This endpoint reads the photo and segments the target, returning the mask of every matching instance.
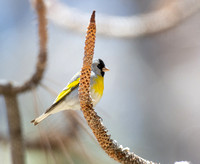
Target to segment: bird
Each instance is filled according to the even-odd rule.
[[[78,92],[80,77],[80,71],[74,75],[67,85],[56,98],[52,105],[41,115],[35,119],[30,122],[36,125],[46,118],[52,114],[65,110],[77,110],[81,109],[79,99]],[[102,59],[94,59],[91,68],[92,68],[91,72],[90,83],[90,90],[93,106],[95,106],[100,100],[103,94],[104,86],[104,78],[105,72],[109,71],[109,70],[105,65]]]

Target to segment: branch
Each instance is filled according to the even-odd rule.
[[[3,95],[5,99],[7,111],[8,126],[9,132],[9,139],[11,148],[12,164],[23,164],[25,163],[24,146],[23,136],[21,122],[20,112],[19,110],[17,98],[17,94],[25,91],[31,89],[31,88],[36,86],[40,81],[42,79],[43,73],[46,67],[46,61],[47,55],[46,50],[47,36],[46,25],[47,23],[45,17],[45,6],[42,0],[37,0],[36,7],[38,16],[39,24],[39,29],[40,47],[40,51],[38,56],[38,60],[36,70],[35,72],[30,79],[26,81],[23,85],[19,86],[15,86],[10,82],[1,83],[0,86],[0,94],[4,94]]]
[[[22,136],[21,120],[20,115],[17,98],[16,94],[13,94],[12,91],[12,85],[11,85],[7,87],[7,92],[11,91],[10,92],[10,94],[8,94],[4,95],[5,100],[6,104],[7,112],[8,125],[9,129],[9,139],[11,148],[12,164],[24,164],[25,162],[24,149],[23,134]]]
[[[38,56],[38,59],[35,72],[30,79],[25,82],[25,83],[20,86],[15,88],[15,92],[23,92],[27,90],[29,90],[33,87],[37,86],[41,80],[43,76],[45,68],[46,68],[47,54],[46,45],[47,47],[47,29],[46,31],[47,22],[45,17],[46,15],[46,10],[45,5],[43,1],[44,0],[38,0],[36,1],[36,5],[35,7],[37,12],[38,18],[38,22],[39,42],[40,48]]]
[[[38,23],[39,39],[39,43],[40,47],[39,50],[38,59],[35,72],[30,79],[25,82],[22,85],[18,86],[13,86],[12,91],[15,94],[23,92],[29,90],[33,87],[37,86],[40,82],[43,76],[46,66],[47,56],[47,52],[46,48],[47,44],[47,29],[46,31],[47,22],[45,17],[46,11],[45,6],[43,2],[43,0],[37,0],[36,3],[35,7],[37,12],[38,18]],[[7,82],[3,84],[1,82],[0,87],[0,94],[7,94],[7,89],[6,89],[10,82]]]
[[[171,0],[165,5],[161,8],[156,11],[151,12],[146,14],[134,16],[129,16],[125,17],[104,15],[98,16],[98,34],[114,37],[125,37],[129,38],[142,36],[156,33],[164,31],[171,28],[175,26],[180,22],[184,20],[188,17],[199,11],[200,7],[200,0]],[[57,0],[46,0],[47,11],[47,15],[50,20],[61,27],[81,32],[85,32],[85,29],[87,25],[87,22],[89,15],[80,11],[72,8],[65,4],[63,4]]]
[[[111,139],[110,135],[108,135],[108,130],[104,126],[101,120],[102,120],[93,109],[92,101],[91,99],[89,90],[90,84],[91,66],[94,52],[95,40],[96,31],[95,18],[95,11],[93,11],[87,33],[86,37],[85,46],[85,51],[83,61],[83,66],[81,71],[79,89],[79,96],[81,108],[85,118],[86,119],[89,126],[92,130],[95,136],[103,150],[112,158],[121,163],[142,164],[153,164],[153,162],[148,161],[136,155],[132,152],[131,151],[130,153],[128,148],[122,148],[122,146],[117,144],[115,140]]]

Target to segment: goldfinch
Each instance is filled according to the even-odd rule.
[[[78,93],[78,89],[80,78],[80,72],[78,72],[69,82],[68,84],[63,90],[57,97],[50,108],[47,109],[46,112],[41,115],[35,119],[31,121],[34,125],[36,125],[46,118],[52,114],[56,113],[60,111],[67,110],[78,110],[80,109],[80,105]],[[100,59],[95,59],[92,64],[92,68],[90,82],[90,91],[92,99],[93,106],[95,106],[100,100],[103,94],[104,86],[104,76],[106,71],[109,71],[109,69],[105,67],[105,66],[104,62]]]

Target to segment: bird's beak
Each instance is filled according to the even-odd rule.
[[[109,70],[109,69],[105,67],[101,70],[104,72],[110,71]]]

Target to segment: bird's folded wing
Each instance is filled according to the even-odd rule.
[[[71,92],[73,88],[74,88],[79,84],[80,78],[81,77],[78,78],[67,85],[67,87],[65,87],[63,91],[58,95],[53,104],[56,104],[60,101],[67,95]]]

